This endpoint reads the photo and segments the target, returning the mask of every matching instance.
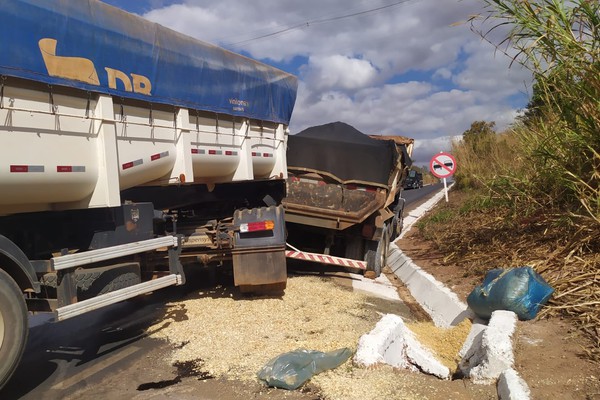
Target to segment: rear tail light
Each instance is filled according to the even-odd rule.
[[[241,233],[245,233],[265,231],[272,230],[274,229],[275,225],[274,221],[270,220],[260,221],[248,223],[241,224],[239,228]]]

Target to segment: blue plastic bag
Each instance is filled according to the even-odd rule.
[[[514,311],[520,320],[529,320],[535,318],[540,309],[548,300],[554,291],[539,274],[530,267],[521,267],[512,269],[494,269],[487,273],[482,284],[475,287],[467,298],[468,305],[479,318],[489,319],[493,311],[500,310]]]
[[[348,348],[344,348],[325,353],[311,350],[300,349],[279,355],[268,362],[258,373],[258,378],[266,382],[269,386],[292,390],[299,387],[314,375],[329,369],[335,368],[343,363],[352,355],[352,351]]]

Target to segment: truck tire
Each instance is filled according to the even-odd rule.
[[[382,235],[379,241],[372,244],[375,249],[368,249],[365,256],[365,260],[367,263],[367,271],[372,271],[375,273],[375,277],[379,277],[381,273],[383,268],[387,263],[387,255],[389,250],[390,238],[389,227],[387,223],[383,225]]]
[[[134,262],[114,265],[110,266],[76,270],[73,275],[73,279],[77,289],[77,296],[79,301],[88,299],[117,290],[132,286],[141,282],[139,263]],[[56,289],[57,285],[57,274],[53,272],[44,275],[41,281],[43,286],[49,288]]]
[[[19,287],[11,277],[4,271],[0,269],[0,375],[0,389],[6,384],[16,369],[24,351],[28,335],[28,318],[26,305],[23,293]]]
[[[400,235],[403,229],[403,219],[404,199],[400,199],[402,200],[394,208],[394,216],[392,219],[390,229],[391,232],[390,237],[391,242],[395,241]]]

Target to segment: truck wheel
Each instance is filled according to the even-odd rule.
[[[11,277],[4,271],[0,269],[0,376],[0,389],[6,384],[17,367],[24,351],[28,335],[28,319],[27,310],[23,294],[19,287]]]
[[[394,216],[391,222],[391,228],[390,241],[394,241],[398,238],[401,233],[403,229],[403,211],[405,203],[404,199],[400,199],[398,203],[394,208]]]
[[[396,213],[393,218],[392,220],[391,227],[390,241],[395,241],[400,235],[403,229],[403,218],[401,214]]]
[[[76,270],[73,275],[73,279],[77,289],[77,295],[78,301],[89,299],[103,294],[135,285],[141,283],[140,267],[138,263],[133,262],[113,265],[111,266],[82,269]],[[44,275],[41,281],[44,287],[55,289],[57,288],[57,273],[51,272]]]
[[[383,227],[381,239],[376,243],[376,248],[367,250],[365,259],[367,263],[367,271],[372,271],[375,273],[375,277],[379,277],[381,273],[383,268],[387,263],[387,256],[389,249],[390,240],[389,229],[387,222]]]

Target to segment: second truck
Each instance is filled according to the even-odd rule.
[[[288,258],[334,265],[347,269],[372,271],[373,276],[378,276],[386,264],[389,244],[398,236],[402,228],[402,216],[404,201],[401,196],[403,182],[412,163],[410,157],[415,140],[399,136],[366,135],[346,123],[336,122],[308,128],[297,134],[289,136],[287,159],[288,165],[287,196],[283,202],[285,208],[289,247],[286,253]]]

